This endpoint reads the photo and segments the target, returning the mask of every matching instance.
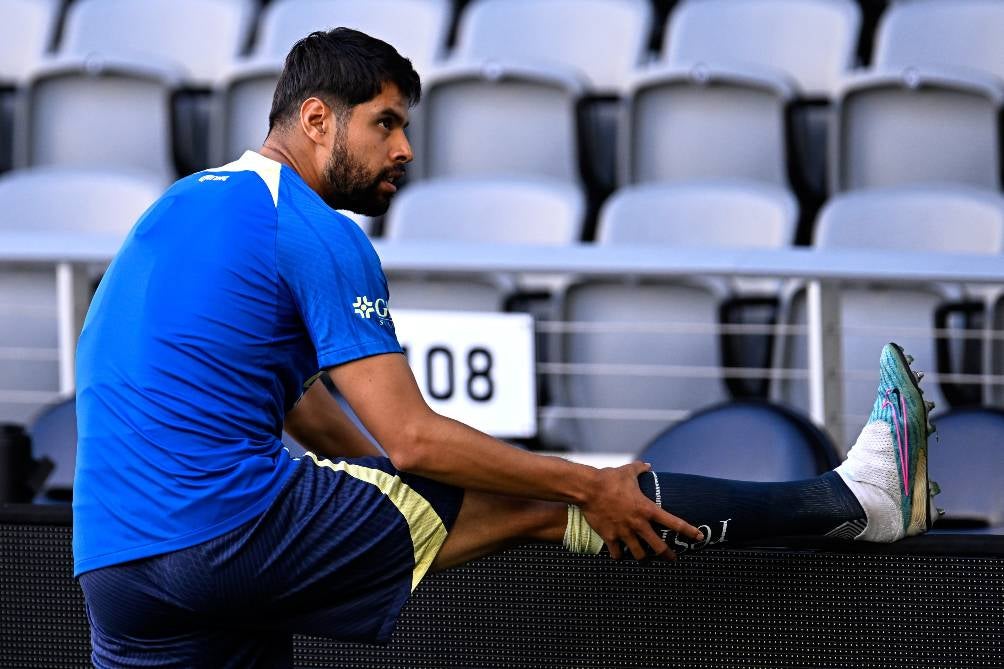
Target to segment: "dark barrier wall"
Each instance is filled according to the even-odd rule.
[[[363,646],[302,637],[295,641],[297,667],[487,667],[967,667],[1004,667],[1004,537],[933,535],[888,546],[788,540],[788,550],[719,548],[685,556],[676,563],[614,562],[604,557],[571,556],[559,548],[536,545],[487,558],[460,569],[427,578],[407,606],[389,647]],[[65,508],[11,506],[0,510],[0,667],[88,667],[88,630],[79,589],[71,578],[69,513]]]

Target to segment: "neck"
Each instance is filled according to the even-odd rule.
[[[321,175],[313,163],[306,158],[308,151],[298,151],[283,138],[270,135],[265,141],[259,152],[263,156],[287,166],[296,172],[311,189],[323,196],[321,189]]]

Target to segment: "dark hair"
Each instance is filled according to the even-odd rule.
[[[421,91],[420,78],[409,60],[400,55],[390,44],[355,30],[339,27],[327,32],[316,31],[295,43],[286,57],[284,67],[276,86],[269,118],[269,133],[275,127],[284,123],[297,113],[303,101],[316,96],[333,106],[339,112],[377,97],[385,83],[395,83],[412,107],[419,102]]]

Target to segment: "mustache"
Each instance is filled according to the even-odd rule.
[[[404,178],[406,174],[405,168],[401,167],[394,167],[382,171],[380,174],[379,180],[389,180],[395,182],[397,182]]]

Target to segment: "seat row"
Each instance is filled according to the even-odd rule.
[[[800,413],[771,403],[735,401],[707,407],[660,433],[635,455],[655,470],[749,481],[783,481],[809,479],[836,466],[842,454],[825,434]],[[999,493],[999,481],[1004,472],[1004,451],[997,446],[1004,437],[1004,410],[985,407],[944,412],[938,417],[939,439],[930,449],[929,471],[938,479],[942,491],[937,502],[947,510],[936,529],[998,534],[1004,533],[1004,500]],[[37,502],[69,502],[72,498],[76,448],[75,400],[71,398],[48,406],[27,426],[32,442],[32,457],[49,459],[55,466],[49,477],[40,485]],[[302,448],[290,443],[291,453],[300,454]]]
[[[548,293],[539,306],[544,439],[588,450],[608,449],[614,438],[628,450],[646,442],[660,426],[658,420],[630,420],[630,413],[686,412],[730,396],[769,396],[796,407],[807,407],[805,337],[805,299],[801,284],[771,280],[730,279],[579,281],[570,276],[518,280],[489,274],[460,280],[446,269],[421,275],[390,274],[393,308],[500,311],[528,293]],[[891,285],[847,286],[841,292],[845,402],[850,424],[868,413],[873,355],[891,337],[915,354],[919,368],[934,373],[928,395],[942,406],[999,401],[999,389],[981,378],[1004,367],[998,346],[990,346],[990,334],[1002,331],[998,290],[931,284],[906,287]],[[638,245],[674,248],[783,248],[791,245],[798,217],[797,202],[784,188],[750,181],[634,185],[618,191],[601,210],[596,245],[628,249]],[[429,180],[402,191],[388,214],[383,238],[391,245],[430,240],[550,245],[559,260],[562,248],[579,242],[585,207],[581,191],[560,181]],[[992,191],[949,185],[857,191],[833,197],[818,218],[814,246],[827,250],[851,249],[919,253],[942,253],[1000,255],[1004,250],[1004,196]],[[161,193],[159,183],[143,175],[117,176],[92,171],[46,170],[15,172],[0,179],[0,226],[9,232],[102,231],[124,235],[145,207]],[[0,371],[2,419],[22,422],[58,388],[54,273],[6,266],[0,274]],[[593,323],[583,330],[567,324]],[[959,326],[970,334],[950,335]],[[592,373],[599,364],[607,373]]]
[[[645,0],[531,1],[477,0],[464,9],[454,51],[443,60],[449,3],[426,0],[379,0],[389,11],[371,11],[371,4],[338,0],[276,0],[263,9],[250,55],[236,60],[253,29],[253,1],[127,3],[110,0],[78,0],[70,5],[56,56],[22,73],[15,117],[14,165],[82,164],[150,168],[167,180],[210,164],[222,164],[262,142],[274,86],[288,44],[311,30],[339,23],[358,26],[398,45],[426,75],[425,100],[416,111],[411,136],[417,152],[412,178],[491,175],[556,177],[604,193],[617,184],[725,178],[755,179],[791,188],[802,198],[852,189],[941,180],[999,189],[1001,182],[999,114],[1004,107],[1004,59],[997,36],[1004,28],[1004,5],[994,0],[919,0],[893,4],[883,17],[870,70],[853,71],[861,14],[853,0],[690,0],[680,3],[670,17],[661,56],[650,62],[645,37],[651,9]],[[166,9],[163,20],[151,20],[156,8]]]

